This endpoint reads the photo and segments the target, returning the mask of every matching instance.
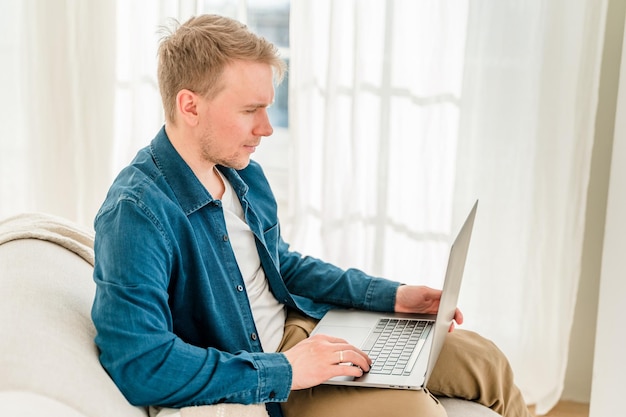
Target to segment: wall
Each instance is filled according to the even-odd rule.
[[[595,139],[592,157],[587,206],[585,236],[581,265],[581,273],[578,296],[571,337],[568,364],[562,399],[588,403],[590,399],[594,350],[594,336],[596,329],[596,321],[605,224],[605,217],[614,132],[617,97],[626,11],[626,3],[622,0],[609,0],[608,6],[597,113]]]
[[[624,384],[623,380],[626,369],[623,344],[625,337],[621,331],[626,282],[623,278],[626,270],[626,258],[623,251],[626,246],[626,221],[623,216],[626,211],[626,61],[626,53],[622,53],[621,82],[619,90],[617,112],[609,188],[602,266],[592,387],[590,410],[590,417],[624,416],[624,409],[622,397]]]
[[[3,154],[3,161],[0,165],[0,194],[14,196],[13,204],[26,206],[29,195],[24,191],[25,182],[22,178],[16,177],[13,164],[4,162],[8,160],[14,161],[23,160],[24,154],[22,141],[18,140],[21,136],[21,120],[17,119],[18,115],[15,109],[22,106],[22,98],[20,92],[20,86],[17,82],[21,69],[19,60],[13,59],[18,53],[20,35],[19,20],[19,3],[14,1],[0,1],[0,28],[2,28],[2,36],[0,36],[0,55],[2,59],[0,67],[0,89],[3,98],[0,102],[0,125],[2,129],[3,140],[0,141],[0,150]],[[16,213],[7,210],[7,204],[0,203],[0,219]]]

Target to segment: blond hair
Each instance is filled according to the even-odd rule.
[[[220,78],[226,65],[237,60],[242,60],[266,63],[273,66],[277,84],[282,81],[286,68],[284,61],[280,58],[276,47],[268,41],[252,32],[243,24],[233,19],[216,15],[203,15],[191,18],[181,25],[177,22],[172,30],[165,29],[167,34],[161,39],[158,51],[158,79],[166,120],[175,123],[176,107],[176,95],[184,88],[206,97],[212,97],[221,90]]]

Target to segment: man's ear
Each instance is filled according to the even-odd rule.
[[[176,97],[176,101],[177,111],[180,117],[181,121],[189,125],[194,126],[198,123],[198,104],[199,96],[195,93],[187,89],[182,89],[184,90],[179,91]]]

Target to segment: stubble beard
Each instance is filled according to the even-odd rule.
[[[210,164],[219,165],[238,170],[244,169],[249,165],[250,159],[249,157],[244,160],[242,155],[222,156],[216,154],[216,146],[214,146],[214,141],[209,134],[202,139],[201,144],[200,151],[203,159]]]

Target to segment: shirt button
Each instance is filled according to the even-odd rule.
[[[223,241],[226,241],[224,242],[228,241],[229,237],[228,239],[228,235],[224,234],[226,235],[223,235]]]
[[[257,335],[256,333],[252,333],[250,337],[251,337],[252,340],[256,341],[257,339]]]
[[[242,292],[244,288],[243,287],[242,285],[238,285],[237,287],[237,291]]]

